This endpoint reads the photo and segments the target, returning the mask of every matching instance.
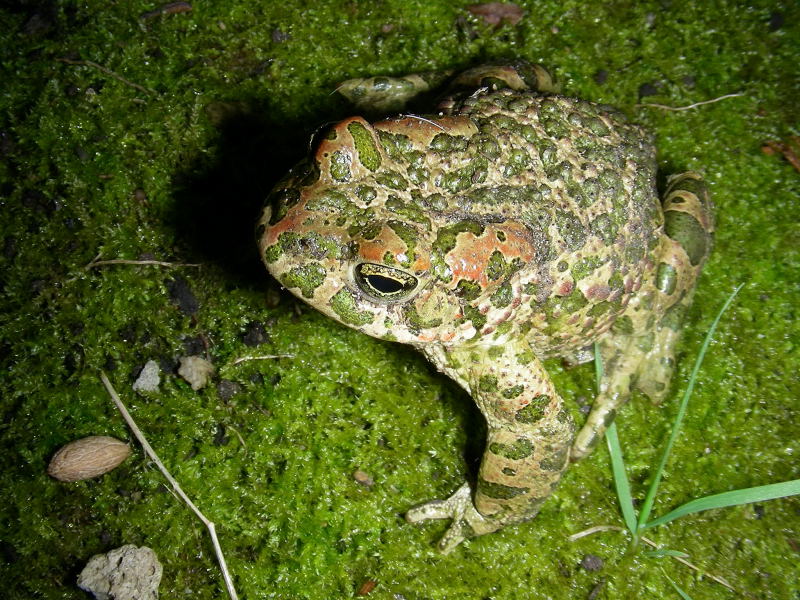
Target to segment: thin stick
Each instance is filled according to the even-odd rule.
[[[571,543],[581,538],[601,532],[608,531],[619,531],[623,532],[626,531],[624,528],[616,526],[608,525],[599,525],[587,529],[572,535],[568,539]]]
[[[94,259],[83,268],[88,269],[100,266],[119,264],[134,265],[151,265],[169,267],[200,267],[203,265],[195,263],[175,263],[163,261],[151,260],[134,260],[120,259],[98,260]]]
[[[153,90],[148,89],[127,79],[104,66],[89,60],[75,60],[64,58],[56,58],[57,61],[72,65],[85,66],[89,66],[99,70],[131,87],[148,94],[154,94],[157,93]]]
[[[245,356],[237,359],[232,362],[231,365],[234,366],[247,361],[256,360],[264,360],[282,358],[293,358],[296,356],[293,354],[276,354],[274,355]]]
[[[667,105],[652,103],[641,103],[634,105],[637,107],[645,107],[658,108],[671,111],[680,111],[692,109],[700,106],[717,102],[729,98],[745,96],[743,93],[731,93],[733,94],[728,94],[712,99],[695,103],[690,105],[679,107],[672,107]]]
[[[160,460],[129,413],[104,372],[100,371],[100,377],[102,382],[122,416],[141,445],[146,454],[156,465],[180,497],[206,526],[210,534],[212,542],[223,576],[229,597],[233,600],[238,598],[216,533],[215,524],[206,518],[188,497]]]

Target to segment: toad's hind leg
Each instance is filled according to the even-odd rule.
[[[439,549],[446,554],[465,540],[533,519],[558,482],[567,465],[573,430],[571,419],[539,359],[533,357],[530,348],[524,340],[509,340],[504,346],[452,348],[446,361],[459,367],[443,369],[450,375],[466,384],[487,422],[487,442],[475,487],[465,484],[449,498],[426,503],[407,511],[406,520],[415,523],[431,519],[452,519],[451,525],[439,543]]]
[[[665,225],[655,257],[656,265],[610,331],[599,343],[604,370],[599,392],[586,423],[576,437],[571,455],[573,461],[583,458],[597,445],[619,409],[630,397],[632,387],[636,387],[656,401],[660,401],[667,393],[675,362],[674,357],[684,315],[691,304],[697,279],[711,248],[714,227],[713,210],[705,183],[697,172],[687,172],[670,178],[663,203]]]

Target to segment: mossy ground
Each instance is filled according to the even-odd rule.
[[[705,172],[719,211],[716,248],[703,276],[689,319],[674,390],[679,394],[713,314],[736,283],[748,282],[712,344],[655,514],[696,496],[798,477],[798,282],[800,278],[800,176],[786,161],[761,152],[762,143],[798,134],[800,122],[800,9],[795,2],[529,2],[522,22],[493,29],[467,14],[467,3],[405,0],[263,3],[234,0],[223,3],[195,2],[191,12],[140,19],[158,2],[17,2],[0,14],[0,193],[3,211],[0,461],[0,582],[7,598],[82,598],[74,578],[91,555],[128,543],[153,547],[165,567],[162,598],[221,598],[224,593],[206,533],[139,450],[121,467],[98,480],[61,485],[44,474],[49,457],[63,443],[92,433],[131,437],[97,378],[105,368],[158,453],[197,504],[216,522],[241,598],[352,598],[366,580],[378,583],[368,597],[418,599],[586,598],[601,583],[597,598],[676,598],[661,569],[698,599],[738,597],[795,600],[800,596],[800,503],[796,498],[703,513],[652,531],[652,538],[733,583],[734,594],[668,559],[656,561],[628,549],[623,534],[603,533],[571,543],[566,536],[594,525],[620,523],[605,449],[573,468],[534,522],[465,544],[446,558],[431,546],[446,525],[408,526],[400,516],[410,505],[454,491],[479,458],[483,424],[467,397],[408,348],[366,338],[298,304],[267,277],[256,257],[251,231],[263,197],[286,169],[302,155],[317,124],[343,116],[348,110],[330,90],[347,77],[459,67],[518,57],[552,66],[566,94],[617,105],[657,134],[664,173],[696,168]],[[654,407],[639,398],[618,420],[636,496],[640,498],[677,403]],[[172,372],[180,355],[206,353],[220,370],[214,385],[195,393]],[[569,406],[593,395],[591,366],[564,371],[556,361],[550,367]],[[130,389],[136,372],[150,358],[167,368],[159,393],[138,395]],[[202,263],[200,269],[118,265],[84,269],[95,256]],[[739,91],[743,95],[680,113],[636,106],[644,84],[653,84],[650,101],[679,106]],[[295,357],[232,365],[240,355],[287,353]],[[577,566],[588,553],[604,559],[599,572]],[[376,482],[365,488],[352,478],[358,468]]]

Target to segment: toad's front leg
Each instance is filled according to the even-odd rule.
[[[567,463],[573,434],[572,421],[538,359],[533,357],[524,340],[493,348],[473,347],[468,350],[452,350],[447,353],[448,363],[443,370],[458,380],[466,383],[488,424],[487,443],[474,489],[466,483],[448,499],[430,502],[412,509],[405,515],[409,522],[449,518],[454,521],[439,543],[439,549],[446,554],[463,540],[496,531],[506,526],[526,521],[535,517],[544,501],[556,486]]]

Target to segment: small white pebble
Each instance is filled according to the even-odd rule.
[[[149,360],[145,365],[132,387],[134,391],[139,391],[152,392],[157,391],[160,383],[160,369],[158,363],[153,360]]]
[[[126,545],[106,553],[93,556],[78,577],[78,587],[93,594],[96,600],[158,600],[158,589],[162,575],[162,567],[153,551],[147,547],[137,547],[133,545]]]

